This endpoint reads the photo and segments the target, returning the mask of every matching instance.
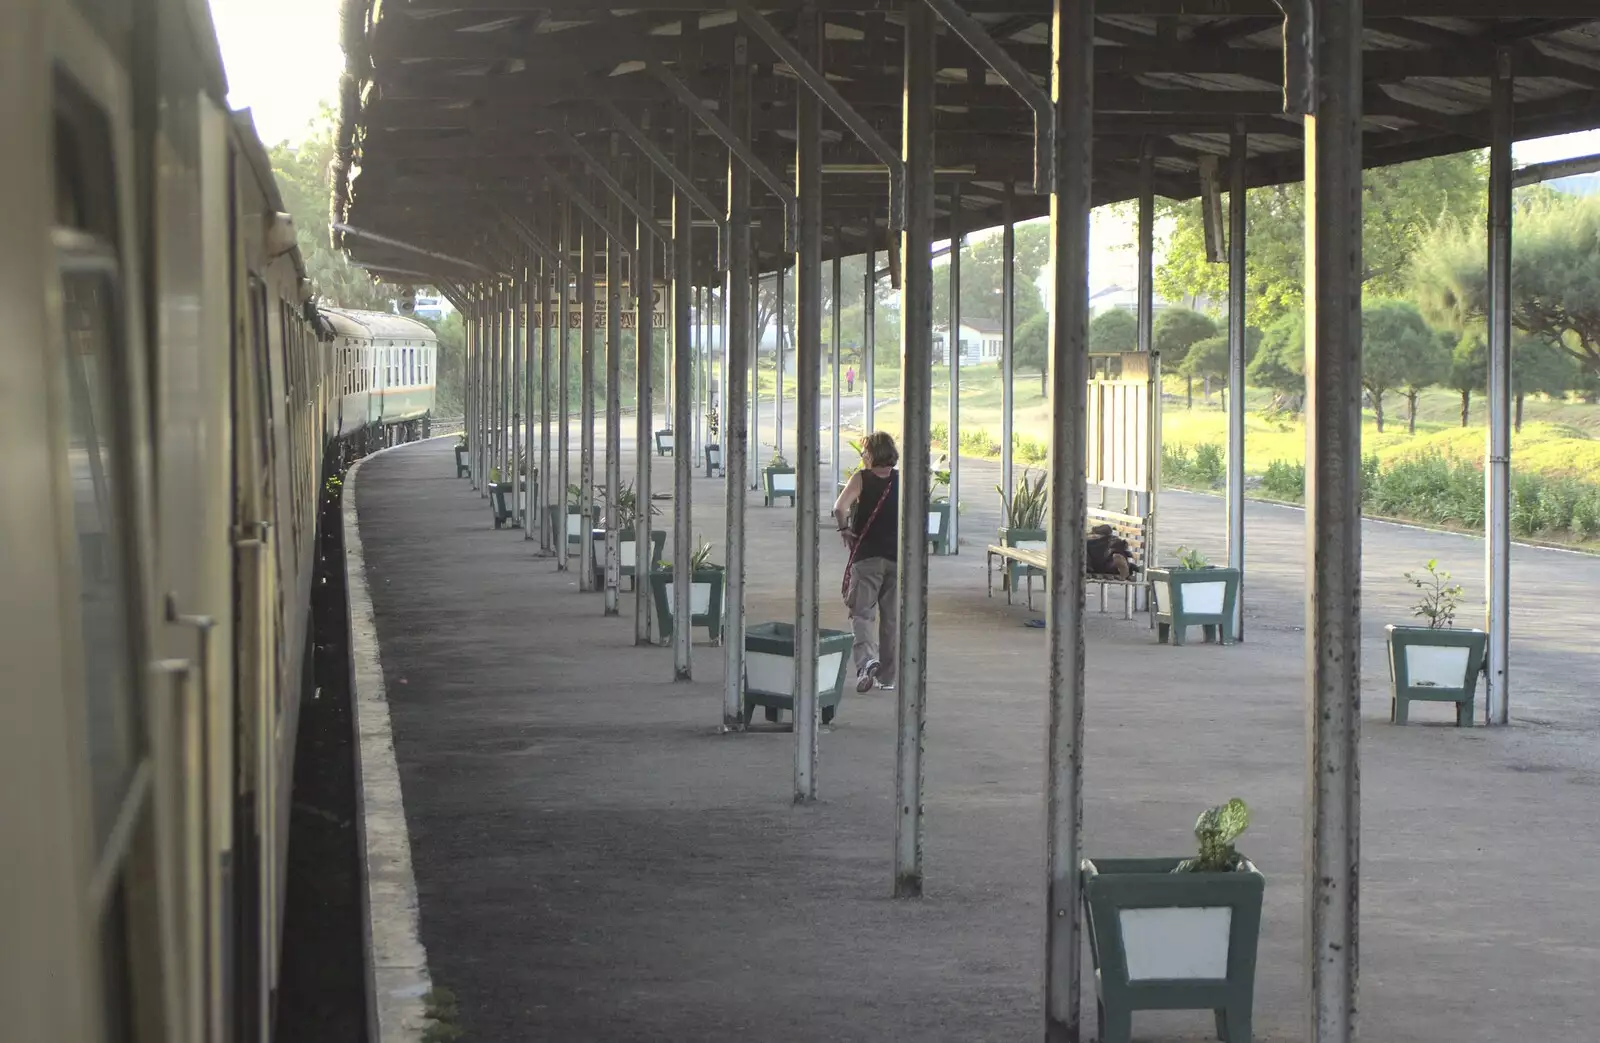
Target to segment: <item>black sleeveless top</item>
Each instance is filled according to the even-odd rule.
[[[897,484],[898,472],[892,472],[890,478],[880,478],[868,468],[859,472],[861,479],[861,493],[855,504],[851,521],[851,530],[859,535],[872,518],[870,527],[859,541],[855,557],[857,561],[879,558],[897,562],[898,540],[898,488],[891,488],[891,483]],[[888,497],[873,519],[873,511],[886,492]]]

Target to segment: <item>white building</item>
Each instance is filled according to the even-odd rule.
[[[1002,354],[1003,338],[1003,327],[997,319],[975,318],[964,318],[959,328],[960,358],[962,367],[985,364],[998,364]],[[948,324],[934,327],[933,348],[935,364],[944,364],[947,358],[945,348],[948,330]]]

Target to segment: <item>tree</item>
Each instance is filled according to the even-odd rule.
[[[1453,350],[1450,369],[1445,383],[1461,397],[1461,426],[1466,427],[1469,423],[1471,393],[1476,392],[1482,393],[1486,390],[1487,372],[1487,346],[1480,329],[1469,329],[1457,342]]]
[[[1246,375],[1250,385],[1271,389],[1275,394],[1271,409],[1297,414],[1301,411],[1305,392],[1304,360],[1305,352],[1305,316],[1298,311],[1287,313],[1264,330],[1261,346],[1248,366]]]
[[[1204,339],[1191,346],[1182,367],[1183,374],[1192,380],[1201,379],[1208,383],[1213,380],[1226,383],[1230,356],[1229,336],[1223,334]],[[1263,337],[1262,331],[1254,327],[1246,327],[1244,351],[1246,370],[1255,358]],[[1224,395],[1223,405],[1226,409],[1226,399]]]
[[[1375,300],[1362,304],[1362,384],[1371,399],[1378,432],[1384,431],[1383,397],[1386,392],[1420,382],[1424,386],[1441,378],[1449,371],[1438,338],[1428,326],[1416,306],[1407,301]]]
[[[307,135],[297,147],[281,141],[267,151],[281,195],[295,221],[298,244],[315,292],[327,303],[342,307],[388,310],[398,288],[375,282],[365,271],[352,265],[344,254],[331,248],[328,225],[331,201],[331,178],[336,121],[332,110],[324,104],[317,119],[311,121]]]
[[[1138,319],[1132,312],[1117,307],[1103,312],[1091,321],[1088,330],[1088,351],[1098,353],[1121,352],[1138,350]]]
[[[1181,372],[1182,364],[1193,344],[1216,334],[1217,328],[1215,321],[1205,314],[1184,307],[1168,307],[1154,317],[1152,338],[1154,350],[1158,352],[1164,365],[1172,370]],[[1189,378],[1187,390],[1187,407],[1192,408],[1192,378]]]
[[[1013,362],[1015,366],[1037,369],[1041,382],[1041,394],[1048,396],[1049,335],[1047,313],[1040,312],[1016,328],[1013,352]]]
[[[1480,224],[1485,203],[1486,167],[1482,153],[1464,153],[1367,170],[1363,182],[1363,276],[1366,293],[1394,296],[1404,289],[1412,259],[1418,255],[1424,237],[1450,217]],[[1265,325],[1286,312],[1303,309],[1304,194],[1300,183],[1252,189],[1247,195],[1246,278],[1251,323]],[[1227,295],[1228,266],[1207,261],[1198,201],[1167,204],[1165,212],[1175,220],[1165,246],[1165,262],[1156,269],[1156,291],[1169,300],[1205,296],[1218,301]]]
[[[1449,332],[1430,330],[1429,344],[1420,346],[1420,350],[1412,359],[1404,375],[1400,389],[1407,402],[1408,433],[1416,434],[1417,402],[1422,390],[1443,383],[1450,376],[1453,348]]]
[[[1519,203],[1514,217],[1511,268],[1511,323],[1516,329],[1560,347],[1591,373],[1600,374],[1600,196],[1570,197],[1546,194]],[[1417,298],[1434,321],[1460,330],[1486,317],[1488,304],[1486,233],[1482,226],[1453,224],[1434,229],[1419,249],[1413,283]]]
[[[1563,395],[1572,388],[1577,372],[1576,361],[1560,345],[1538,336],[1525,335],[1513,338],[1511,378],[1513,395],[1515,400],[1514,425],[1516,431],[1521,432],[1523,420],[1523,405],[1526,394]]]

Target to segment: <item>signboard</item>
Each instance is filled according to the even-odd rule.
[[[534,302],[529,308],[529,325],[535,328],[542,326],[554,328],[559,321],[559,301],[552,293],[545,302]],[[652,328],[659,330],[667,330],[666,283],[657,283],[652,291]],[[601,279],[595,279],[596,314],[591,327],[597,330],[607,329],[608,305],[605,281]],[[569,287],[568,304],[568,328],[574,330],[585,328],[581,297],[575,284]],[[638,319],[635,296],[625,288],[620,316],[620,328],[624,330],[637,329]]]

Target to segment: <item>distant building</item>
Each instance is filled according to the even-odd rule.
[[[1003,326],[998,320],[974,317],[964,318],[959,328],[960,364],[964,367],[986,363],[995,364],[1001,359],[1003,340]],[[946,363],[946,342],[948,335],[948,324],[935,326],[933,340],[934,361],[939,364]]]

